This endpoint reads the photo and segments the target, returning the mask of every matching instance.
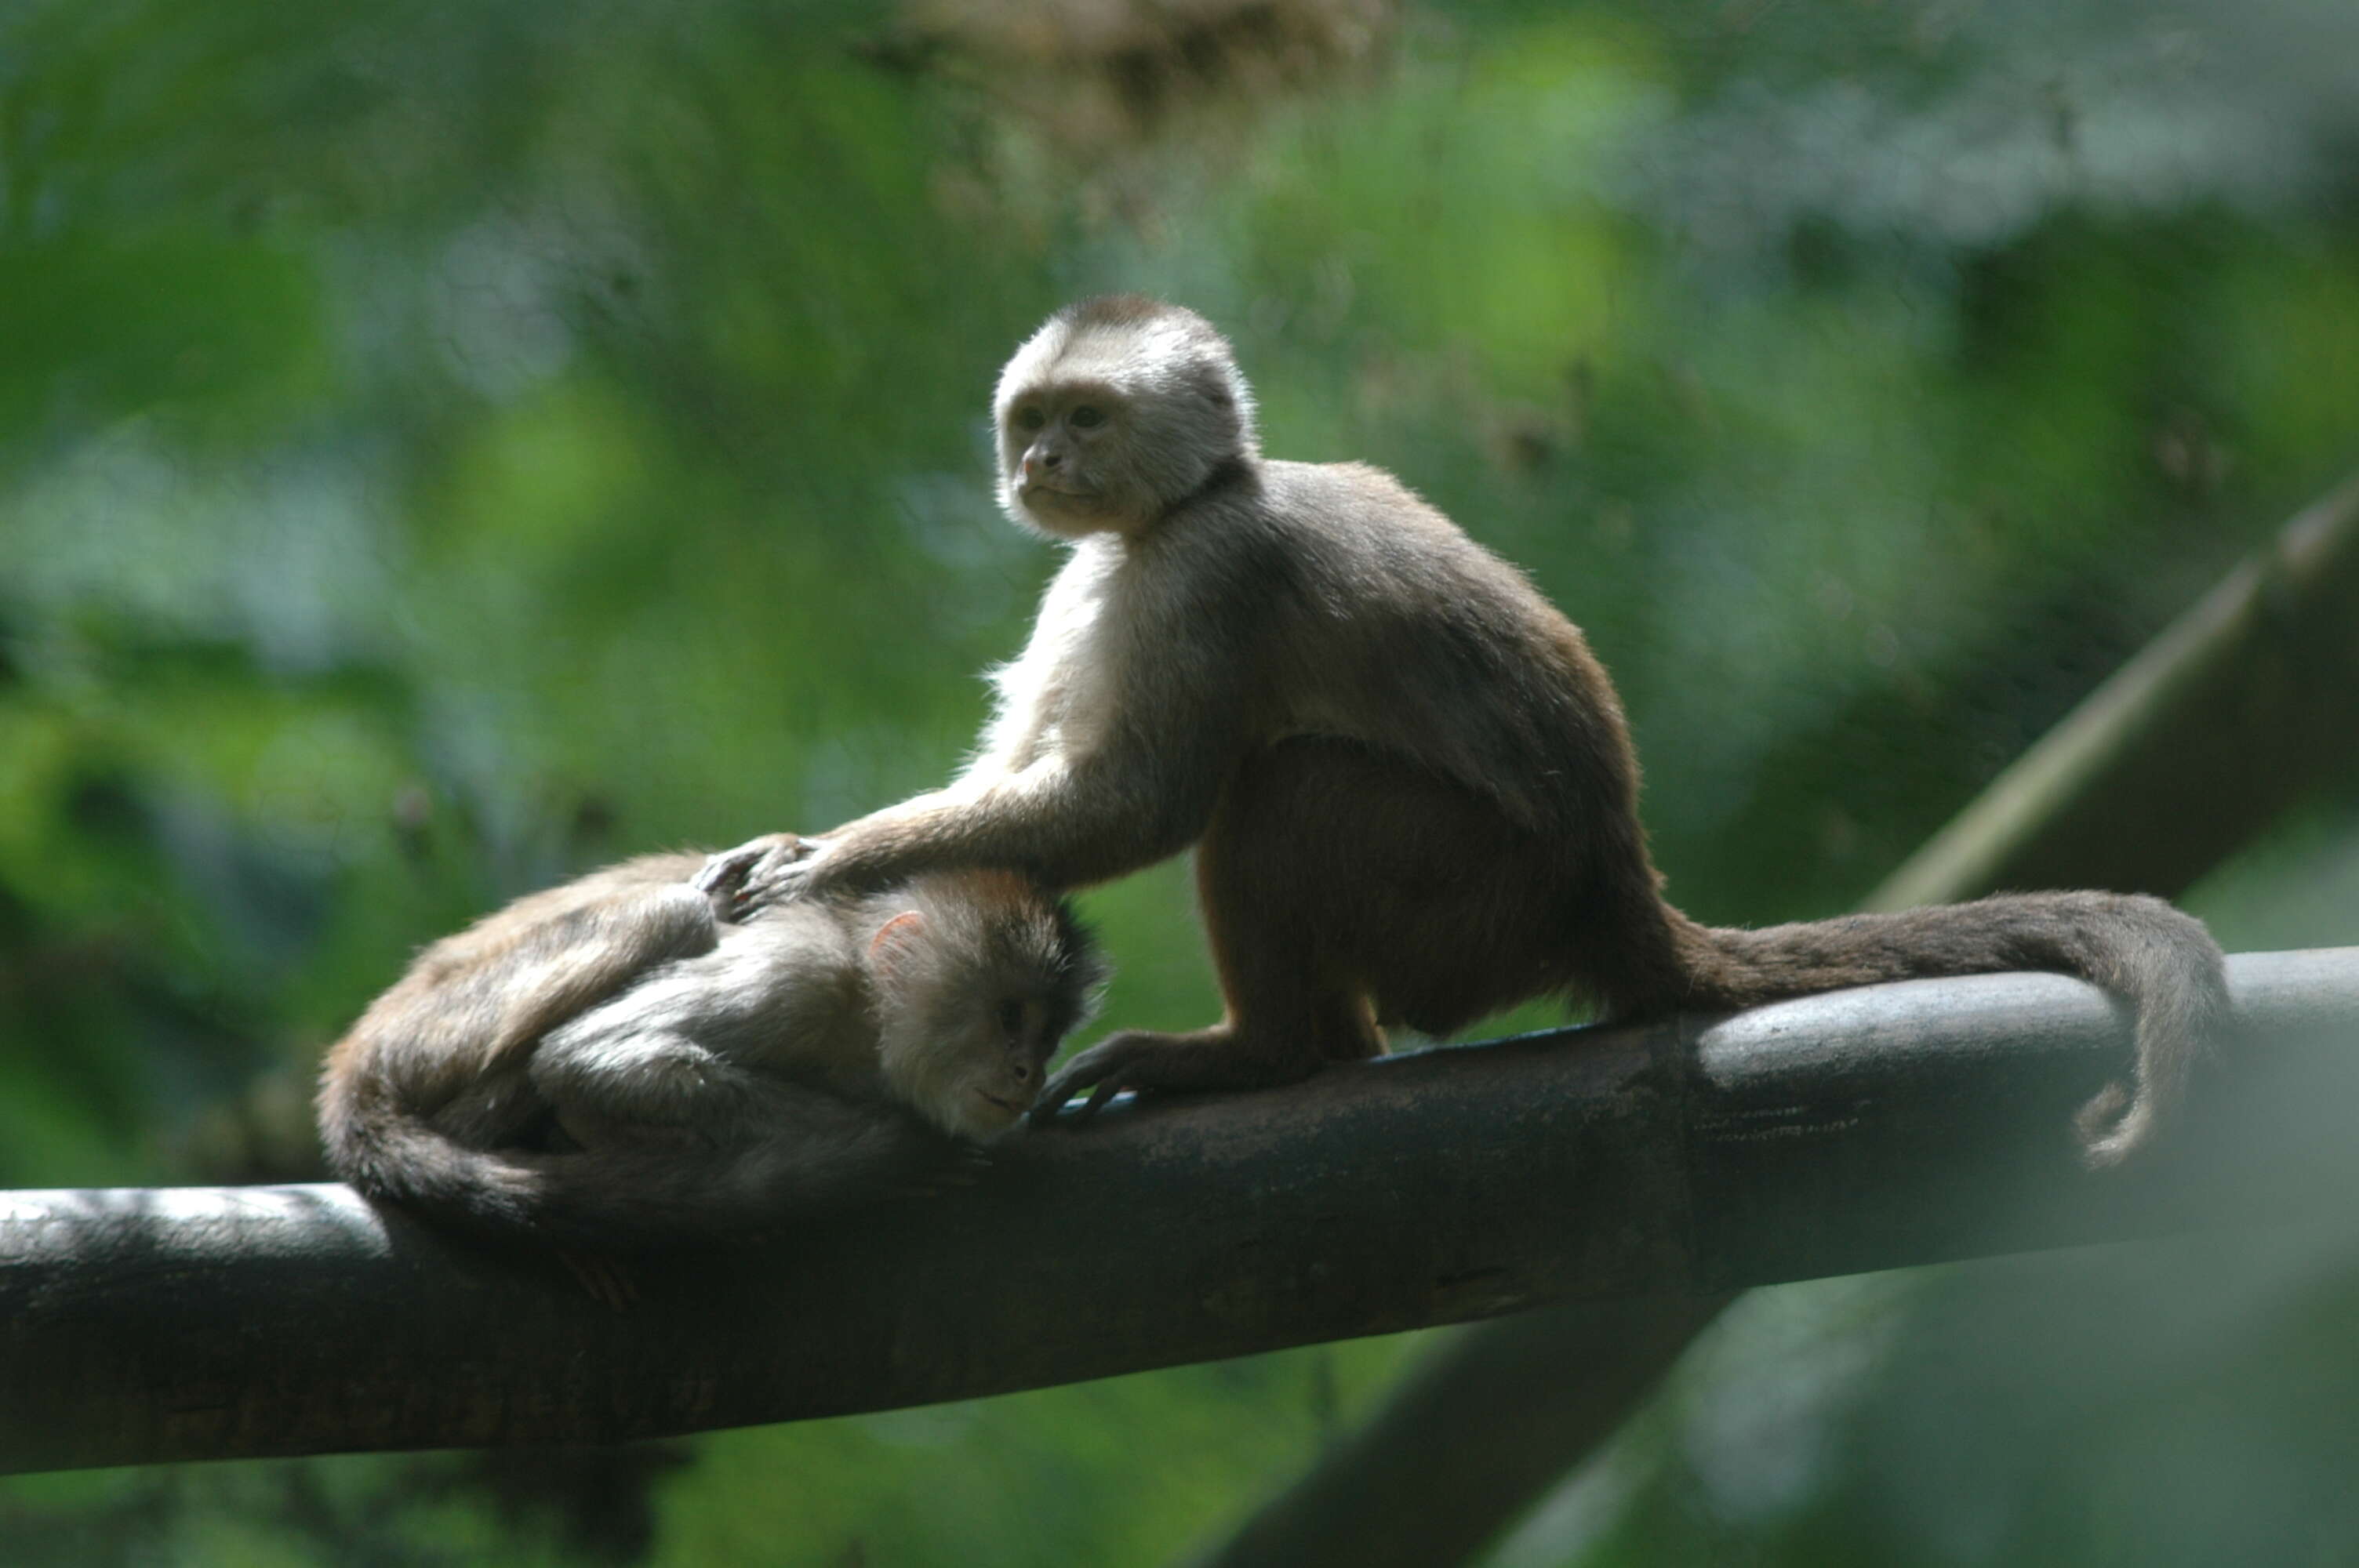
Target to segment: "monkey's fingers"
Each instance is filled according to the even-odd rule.
[[[1078,1054],[1047,1084],[1028,1116],[1034,1123],[1077,1125],[1091,1119],[1121,1091],[1152,1087],[1155,1074],[1141,1070],[1145,1064],[1138,1042],[1128,1035],[1117,1035]],[[1086,1102],[1067,1111],[1068,1103],[1085,1089],[1090,1091]]]
[[[1123,1092],[1135,1092],[1139,1086],[1132,1084],[1125,1073],[1117,1072],[1100,1083],[1073,1114],[1075,1120],[1086,1120],[1094,1118],[1099,1111]]]
[[[1093,1087],[1093,1081],[1088,1074],[1081,1070],[1086,1064],[1079,1058],[1050,1079],[1027,1114],[1027,1120],[1036,1125],[1049,1125],[1067,1119],[1060,1115],[1076,1094],[1086,1087]],[[1076,1118],[1086,1112],[1076,1112]]]
[[[735,899],[756,863],[772,850],[775,839],[794,835],[767,836],[711,855],[690,879],[690,886],[714,899],[716,905]]]
[[[1122,1091],[1154,1092],[1251,1089],[1295,1082],[1320,1069],[1320,1059],[1288,1040],[1243,1035],[1225,1023],[1183,1034],[1129,1030],[1112,1036],[1077,1055],[1047,1086],[1030,1115],[1039,1124],[1077,1124],[1089,1119]],[[1067,1110],[1067,1102],[1084,1087],[1092,1091],[1086,1103]]]
[[[807,892],[824,850],[829,847],[826,841],[814,838],[802,838],[793,851],[766,856],[751,869],[738,895],[739,919],[748,918],[763,910],[789,902]]]
[[[1052,1106],[1046,1102],[1037,1105],[1028,1115],[1029,1123],[1038,1127],[1077,1128],[1093,1119],[1101,1109],[1123,1092],[1135,1092],[1136,1087],[1116,1076],[1091,1088],[1086,1098],[1071,1103],[1060,1101]]]
[[[712,856],[690,881],[712,900],[716,918],[738,923],[765,908],[792,897],[808,875],[807,862],[825,846],[824,841],[790,833],[766,835]]]

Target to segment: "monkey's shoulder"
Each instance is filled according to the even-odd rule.
[[[866,1005],[863,948],[851,929],[857,919],[847,900],[823,895],[798,899],[764,908],[743,922],[719,924],[711,950],[669,962],[637,989],[649,994],[670,993],[658,1003],[704,1017],[734,1019],[750,1028],[767,1029],[772,1022],[796,1023],[806,1016],[823,1017]]]
[[[1266,506],[1278,517],[1313,522],[1325,529],[1340,519],[1426,529],[1439,527],[1455,534],[1456,528],[1443,514],[1390,471],[1368,463],[1354,461],[1315,463],[1266,460],[1259,467]]]
[[[826,979],[832,985],[841,975],[858,973],[860,948],[852,933],[862,900],[856,895],[829,894],[796,899],[764,908],[745,922],[721,925],[715,948],[708,960],[717,966],[742,970],[748,979],[766,971]]]
[[[1516,568],[1474,540],[1446,515],[1386,470],[1358,462],[1318,464],[1265,463],[1265,510],[1270,521],[1271,546],[1291,557],[1290,573],[1303,581],[1308,602],[1341,605],[1355,622],[1382,612],[1418,620],[1437,612],[1454,619],[1485,608],[1550,616]]]

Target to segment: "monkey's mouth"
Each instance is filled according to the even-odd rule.
[[[1019,486],[1018,496],[1027,503],[1047,500],[1068,505],[1086,504],[1096,500],[1097,491],[1087,487],[1056,483],[1044,480],[1027,480]]]
[[[985,1090],[976,1090],[977,1096],[1011,1121],[1020,1118],[1030,1108],[1028,1102],[1023,1102]]]

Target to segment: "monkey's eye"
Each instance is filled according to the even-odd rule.
[[[1069,416],[1070,421],[1074,427],[1084,429],[1096,427],[1103,423],[1104,416],[1102,411],[1093,406],[1085,405],[1075,407]]]
[[[1014,422],[1018,428],[1027,433],[1037,432],[1047,423],[1044,412],[1037,406],[1026,406],[1016,412]]]
[[[996,1022],[1002,1033],[1011,1040],[1020,1036],[1025,1022],[1026,1010],[1022,1000],[1011,999],[1001,1002],[996,1011]]]

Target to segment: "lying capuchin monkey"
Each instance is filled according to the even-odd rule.
[[[925,873],[873,892],[845,892],[742,913],[735,908],[747,871],[806,853],[795,835],[773,835],[723,854],[649,855],[527,897],[426,949],[328,1054],[317,1107],[330,1165],[361,1192],[478,1233],[537,1232],[549,1241],[609,1251],[758,1234],[936,1178],[1017,1123],[1037,1097],[1047,1060],[1088,1011],[1103,970],[1068,906],[1016,872],[975,868]]]
[[[995,405],[1002,504],[1015,521],[1071,544],[1022,656],[995,674],[999,704],[973,761],[950,787],[842,826],[815,856],[756,865],[741,893],[745,905],[877,888],[920,872],[983,866],[1019,868],[1054,888],[1086,886],[1197,845],[1201,908],[1227,1004],[1223,1022],[1190,1033],[1121,1032],[1078,1055],[1045,1088],[1049,1110],[1079,1090],[1239,1087],[1279,1083],[1383,1051],[1387,1023],[1444,1036],[1495,1011],[1545,993],[1579,996],[1614,1017],[1738,1009],[1800,994],[1915,977],[2045,968],[2081,977],[2129,999],[2138,1011],[2134,1082],[2107,1088],[2078,1119],[2087,1161],[2117,1163],[2173,1114],[2224,995],[2223,957],[2201,924],[2152,897],[2087,892],[2009,894],[1952,906],[1747,930],[1701,925],[1664,900],[1636,811],[1637,769],[1617,695],[1581,633],[1526,580],[1387,474],[1366,465],[1267,461],[1258,451],[1251,395],[1223,337],[1195,313],[1135,296],[1065,308],[1021,346],[1000,376]]]

